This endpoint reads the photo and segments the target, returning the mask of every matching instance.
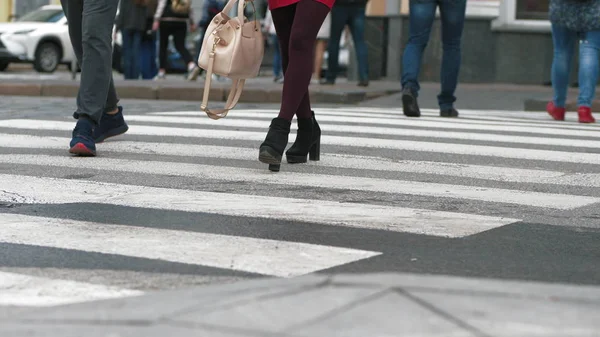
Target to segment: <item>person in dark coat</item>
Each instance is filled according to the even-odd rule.
[[[125,79],[139,79],[141,72],[141,45],[142,35],[145,33],[147,25],[147,8],[146,4],[147,0],[120,0],[119,13],[117,19],[116,29],[121,32],[122,37],[123,70]]]
[[[549,15],[552,26],[552,34],[554,49],[554,54],[552,68],[552,84],[554,92],[554,98],[547,104],[547,111],[554,120],[565,120],[568,83],[575,44],[579,42],[579,94],[577,102],[578,110],[578,120],[582,123],[594,123],[596,119],[592,116],[591,107],[595,94],[595,89],[598,78],[600,49],[600,0],[551,0],[550,5]]]

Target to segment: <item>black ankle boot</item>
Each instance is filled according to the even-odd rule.
[[[307,154],[310,160],[315,161],[320,161],[320,142],[321,130],[316,120],[313,111],[311,119],[298,119],[298,128],[296,140],[286,153],[287,161],[289,163],[307,163]]]
[[[279,171],[283,153],[287,145],[291,122],[278,117],[272,120],[270,127],[264,142],[261,144],[259,152],[259,161],[264,163],[269,164],[269,170],[274,171]]]

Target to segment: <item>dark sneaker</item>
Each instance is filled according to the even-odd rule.
[[[455,108],[451,108],[449,109],[441,109],[440,112],[440,116],[443,117],[458,117],[459,113],[458,112]]]
[[[124,120],[123,113],[123,108],[119,105],[117,114],[111,115],[104,113],[98,127],[95,128],[94,139],[96,143],[102,143],[105,139],[123,134],[128,131],[128,126]]]
[[[420,109],[417,102],[415,95],[410,88],[406,87],[408,88],[403,89],[402,93],[403,113],[408,117],[420,117]]]
[[[81,156],[96,156],[96,148],[95,143],[93,137],[94,130],[96,126],[91,120],[82,117],[78,120],[76,125],[72,133],[72,139],[70,143],[70,148],[69,152],[76,155]]]
[[[369,85],[369,81],[360,81],[358,84],[359,87],[368,87]]]

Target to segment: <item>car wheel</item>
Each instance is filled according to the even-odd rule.
[[[9,64],[9,62],[1,61],[0,62],[0,71],[4,71],[8,68]]]
[[[54,72],[59,65],[61,56],[60,48],[55,43],[51,42],[45,42],[40,45],[37,49],[35,54],[34,67],[38,72],[49,73]]]

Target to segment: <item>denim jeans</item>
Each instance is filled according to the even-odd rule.
[[[154,32],[150,35],[147,35],[142,38],[141,45],[141,49],[140,66],[142,78],[146,80],[153,79],[158,72],[157,57],[157,41],[156,32]]]
[[[137,79],[140,77],[141,69],[141,52],[140,54],[141,46],[142,32],[140,31],[129,29],[122,30],[123,49],[122,47],[124,78],[127,79]]]
[[[590,107],[594,98],[599,68],[598,60],[600,48],[600,30],[585,32],[578,32],[570,30],[564,27],[552,24],[552,35],[554,47],[554,55],[552,67],[552,81],[554,92],[554,104],[559,107],[564,107],[566,102],[569,76],[575,44],[579,39],[579,72],[578,76],[579,86],[579,94],[577,102],[578,106]]]
[[[359,5],[334,5],[331,11],[331,28],[328,46],[328,68],[326,76],[326,80],[330,81],[334,81],[337,76],[339,64],[339,47],[342,33],[347,24],[348,25],[352,36],[357,57],[359,81],[368,81],[369,77],[368,70],[368,52],[364,37],[365,28],[365,6]]]
[[[274,35],[270,35],[271,44],[274,49],[273,68],[273,72],[275,77],[279,77],[281,75],[282,69],[282,63],[281,52],[279,42],[277,35],[273,34]]]
[[[442,29],[443,54],[440,77],[441,81],[441,92],[438,96],[438,103],[441,109],[451,109],[456,99],[455,94],[461,62],[461,39],[464,25],[466,8],[466,0],[410,0],[410,6],[409,41],[405,48],[402,63],[402,77],[401,82],[403,88],[410,88],[417,95],[420,88],[418,80],[424,49],[428,43],[437,8],[439,5]]]

